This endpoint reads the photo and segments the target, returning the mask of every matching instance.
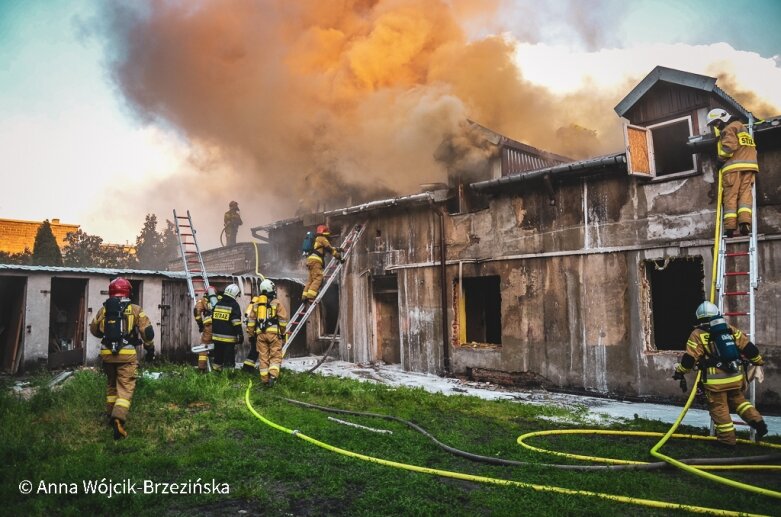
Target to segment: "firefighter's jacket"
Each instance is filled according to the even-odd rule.
[[[269,300],[268,296],[263,294],[257,297],[257,302],[252,304],[251,309],[248,314],[247,331],[250,334],[254,333],[258,335],[266,333],[276,334],[281,337],[285,335],[287,323],[287,312],[283,304],[276,298]]]
[[[237,343],[242,332],[242,314],[241,309],[237,301],[229,296],[223,295],[218,297],[218,301],[215,305],[212,312],[212,329],[214,342],[229,343]]]
[[[736,372],[727,372],[710,364],[709,360],[713,355],[713,349],[717,345],[710,341],[710,333],[702,328],[698,327],[693,330],[688,339],[685,353],[681,361],[676,367],[676,371],[686,374],[690,371],[694,364],[698,363],[703,371],[702,380],[707,390],[714,391],[722,391],[741,388],[744,378],[744,369],[741,363]],[[746,357],[754,364],[759,365],[763,364],[763,360],[757,349],[745,334],[736,327],[729,325],[737,346],[742,356]]]
[[[721,168],[722,173],[733,171],[742,171],[746,170],[758,172],[758,168],[757,153],[755,143],[744,124],[737,120],[731,122],[722,130],[718,134],[719,139],[717,146],[718,158],[725,163]]]
[[[327,237],[321,234],[318,234],[313,245],[313,251],[307,258],[307,262],[313,261],[323,264],[326,252],[330,252],[335,259],[341,259],[341,254],[337,248],[332,247]]]
[[[126,335],[124,337],[128,342],[114,354],[109,346],[101,344],[100,355],[103,361],[109,363],[124,363],[137,361],[136,346],[143,343],[145,350],[154,350],[154,331],[150,320],[139,305],[128,303],[124,311]],[[105,307],[101,307],[91,322],[89,327],[92,335],[100,339],[104,338],[105,322]]]
[[[209,300],[205,297],[198,299],[193,310],[193,312],[196,322],[200,322],[204,327],[212,324],[212,309],[210,305]]]
[[[236,229],[243,224],[238,209],[231,209],[224,213],[224,227],[230,229]]]

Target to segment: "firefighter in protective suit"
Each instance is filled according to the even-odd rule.
[[[716,428],[717,439],[721,444],[732,447],[736,445],[736,432],[730,414],[733,410],[756,431],[757,442],[768,433],[768,428],[761,415],[744,396],[745,382],[743,363],[737,360],[729,364],[719,359],[717,345],[711,335],[719,325],[728,328],[742,357],[747,358],[753,365],[762,366],[764,362],[757,348],[744,333],[735,327],[726,324],[717,306],[706,300],[696,310],[698,325],[689,336],[685,353],[675,367],[674,379],[679,380],[684,379],[682,385],[685,389],[685,375],[697,364],[702,371],[702,380],[710,414]]]
[[[224,230],[226,238],[226,246],[231,246],[236,244],[236,239],[239,226],[243,224],[239,211],[238,203],[235,201],[231,201],[229,205],[229,210],[224,215]]]
[[[212,313],[212,338],[215,344],[214,353],[214,371],[221,371],[224,367],[235,368],[235,346],[243,343],[242,318],[241,310],[236,298],[240,293],[240,287],[235,284],[230,284],[225,289],[222,296],[219,296]]]
[[[247,327],[249,333],[254,330],[256,334],[256,344],[259,357],[259,370],[262,383],[272,386],[279,377],[282,358],[282,353],[287,323],[287,312],[284,306],[276,297],[275,285],[270,279],[264,279],[260,285],[260,294],[250,314]]]
[[[202,298],[198,299],[193,310],[196,323],[201,334],[201,345],[210,345],[213,343],[212,338],[212,316],[213,308],[216,304],[218,300],[217,290],[212,286],[208,286]],[[203,373],[207,372],[208,368],[209,354],[209,350],[198,353],[198,369]]]
[[[146,351],[145,360],[150,362],[154,357],[155,351],[153,342],[154,334],[152,324],[140,306],[130,303],[132,288],[130,282],[123,278],[117,278],[109,283],[109,297],[94,317],[89,326],[91,334],[101,339],[100,355],[104,371],[108,379],[106,410],[116,440],[127,437],[125,425],[136,383],[138,366],[136,346],[142,343]]]
[[[244,322],[247,327],[247,331],[249,346],[249,350],[243,363],[242,370],[249,373],[253,373],[257,370],[258,351],[256,345],[257,334],[255,333],[254,322],[251,328],[250,326],[249,317],[254,310],[254,306],[260,298],[256,296],[251,299],[250,303],[246,308],[244,314]]]
[[[323,273],[325,257],[326,252],[330,252],[334,259],[341,260],[341,252],[338,248],[332,247],[328,239],[330,232],[329,228],[325,225],[319,225],[316,230],[316,236],[312,253],[307,257],[306,264],[309,273],[307,282],[302,293],[302,297],[305,302],[311,302],[317,295],[323,280]]]
[[[747,235],[751,232],[753,197],[752,188],[755,181],[755,175],[759,170],[755,143],[745,126],[741,121],[733,117],[725,110],[718,108],[710,111],[706,117],[708,126],[714,127],[714,132],[718,138],[717,149],[718,159],[724,163],[720,170],[724,192],[723,198],[724,212],[724,232],[727,237],[732,237],[739,225],[741,235]]]

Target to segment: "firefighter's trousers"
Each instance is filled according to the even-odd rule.
[[[207,345],[212,343],[212,325],[210,324],[204,326],[204,330],[201,334],[201,344]],[[205,351],[198,354],[198,368],[203,371],[205,371],[209,368],[207,366],[208,364],[209,352]]]
[[[755,171],[747,170],[737,171],[739,170],[725,172],[722,179],[724,191],[723,195],[724,215],[724,230],[736,230],[738,223],[752,224],[752,214],[753,198],[752,189],[755,179]]]
[[[283,343],[277,332],[265,332],[257,335],[257,348],[259,355],[259,366],[261,381],[266,383],[270,375],[275,379],[279,377],[281,363],[282,361],[282,349]]]
[[[214,362],[213,367],[215,371],[219,371],[224,368],[233,369],[235,368],[235,349],[236,343],[231,343],[219,341],[214,341]]]
[[[313,299],[316,297],[321,285],[323,281],[323,263],[317,260],[308,260],[306,264],[308,271],[308,281],[304,288],[302,296],[305,298]]]
[[[736,388],[718,391],[713,391],[706,388],[706,393],[710,415],[715,425],[718,441],[730,445],[736,445],[736,438],[735,427],[730,414],[732,410],[737,413],[744,421],[753,426],[762,421],[762,417],[752,404],[746,400],[742,388]]]
[[[130,359],[122,362],[103,361],[103,369],[107,376],[108,382],[106,405],[106,412],[113,418],[117,418],[124,423],[127,418],[136,384],[137,376],[137,356],[135,354],[122,357],[122,359]]]

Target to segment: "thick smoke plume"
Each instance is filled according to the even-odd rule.
[[[174,207],[176,195],[206,202],[205,190],[223,206],[231,197],[254,207],[252,226],[298,213],[418,191],[420,183],[447,181],[448,170],[460,173],[468,169],[480,147],[467,152],[457,146],[476,143],[467,119],[524,143],[577,159],[620,149],[620,134],[612,107],[616,100],[614,92],[579,94],[561,98],[525,81],[514,60],[514,40],[498,36],[468,39],[465,32],[471,20],[496,17],[494,2],[429,0],[344,0],[340,1],[226,0],[215,2],[172,0],[146,3],[106,3],[102,34],[107,38],[110,72],[130,107],[142,120],[172,126],[199,149],[195,178],[168,178],[165,190]]]

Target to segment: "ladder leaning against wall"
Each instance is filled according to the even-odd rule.
[[[188,209],[185,216],[177,215],[175,208],[173,212],[176,228],[176,232],[187,281],[190,296],[194,303],[200,295],[204,293],[209,286],[209,282],[200,249],[197,242],[196,233],[189,210]]]
[[[343,240],[340,247],[342,251],[341,261],[331,258],[328,264],[323,271],[323,282],[317,295],[311,303],[302,303],[288,322],[286,334],[286,341],[282,351],[283,358],[291,343],[313,312],[325,293],[339,275],[341,271],[343,263],[348,256],[354,245],[360,238],[366,226],[365,223],[355,225]]]
[[[719,184],[716,235],[717,252],[714,267],[714,283],[716,294],[716,304],[721,312],[729,322],[746,333],[749,338],[756,343],[756,293],[759,283],[758,264],[757,211],[756,180],[752,187],[752,215],[751,232],[748,236],[726,237],[723,230],[724,219],[722,178],[719,170]],[[756,407],[756,381],[752,380],[749,385],[749,401]],[[748,130],[753,139],[753,117],[749,116]],[[715,435],[715,424],[711,419],[710,428],[711,436]],[[752,441],[756,435],[752,427],[750,434]],[[740,421],[735,421],[735,425],[747,425]]]

